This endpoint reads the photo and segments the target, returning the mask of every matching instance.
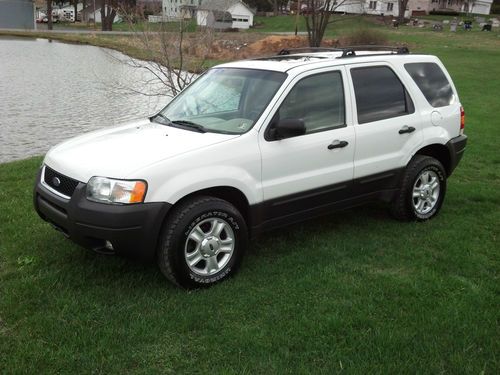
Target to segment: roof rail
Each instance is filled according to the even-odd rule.
[[[356,54],[356,51],[386,51],[392,54],[409,54],[410,52],[407,46],[399,47],[388,46],[366,45],[360,45],[358,46],[351,46],[342,48],[343,53],[339,58],[351,57],[360,56]]]
[[[357,45],[359,46],[337,47],[311,47],[289,48],[285,48],[278,52],[277,56],[289,55],[294,53],[315,52],[342,52],[342,54],[339,58],[351,57],[358,56],[355,51],[386,51],[392,54],[409,54],[410,52],[407,46],[399,47],[387,46],[371,45]]]
[[[344,48],[324,47],[301,47],[297,48],[285,48],[279,51],[277,55],[289,55],[293,53],[315,52],[326,52],[331,51],[342,52]]]

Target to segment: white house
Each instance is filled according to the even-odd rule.
[[[92,3],[86,7],[80,12],[82,20],[82,22],[88,22],[90,23],[94,21],[94,16],[95,18],[95,22],[97,23],[101,23],[102,19],[101,18],[101,7],[97,2],[96,4],[96,8],[94,11],[94,4]],[[117,23],[122,21],[122,19],[117,13],[113,21],[113,23]],[[108,10],[108,8],[105,9]]]
[[[487,15],[490,13],[491,7],[493,0],[409,0],[405,14],[406,18],[414,15],[429,14],[430,11],[448,10],[467,13],[471,13]],[[399,14],[398,0],[337,0],[331,2],[331,9],[337,12],[341,12],[359,14],[363,13],[367,14],[378,15],[382,14],[396,16]]]
[[[235,0],[204,0],[198,8],[196,14],[197,24],[200,26],[223,28],[227,27],[241,29],[247,29],[253,26],[253,22],[255,13],[248,5],[241,1]]]
[[[342,12],[356,14],[361,14],[382,15],[380,14],[398,16],[398,0],[337,0],[335,1],[331,1],[330,6],[331,10],[338,12]]]
[[[461,11],[464,12],[472,13],[476,14],[489,15],[491,11],[491,7],[493,2],[493,0],[476,0],[472,1],[464,1],[462,7]]]
[[[173,21],[181,19],[190,19],[194,17],[197,8],[202,4],[202,0],[162,0],[162,10],[163,18],[167,21]]]
[[[75,14],[74,5],[69,3],[68,4],[58,9],[57,8],[53,8],[53,13],[54,15],[54,11],[60,19],[65,19],[69,21],[74,22],[75,20]],[[83,8],[83,4],[78,2],[77,7],[77,12],[79,13],[81,12]]]

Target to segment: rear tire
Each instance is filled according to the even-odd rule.
[[[174,208],[162,230],[158,252],[158,264],[163,274],[173,283],[187,289],[192,289],[210,286],[227,278],[234,274],[239,267],[247,246],[248,240],[247,226],[242,216],[236,208],[228,202],[218,198],[207,196],[199,196],[186,200]]]
[[[443,165],[436,159],[432,157],[423,155],[415,155],[409,163],[404,174],[399,192],[396,195],[391,206],[391,212],[394,217],[399,220],[408,221],[412,220],[423,221],[430,219],[437,215],[442,205],[446,191],[446,180],[447,176]]]

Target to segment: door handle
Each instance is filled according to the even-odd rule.
[[[337,148],[342,148],[347,146],[349,142],[345,141],[334,140],[327,148],[330,150]]]
[[[416,130],[414,127],[405,125],[406,126],[404,126],[399,130],[399,134],[410,133],[411,133]]]

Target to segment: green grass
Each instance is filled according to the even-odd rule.
[[[254,18],[255,29],[250,29],[250,31],[266,32],[294,32],[296,23],[299,32],[307,32],[305,19],[302,15],[298,19],[294,16],[288,16],[266,17],[259,16]],[[372,17],[351,16],[347,17],[338,15],[334,15],[330,18],[333,23],[328,27],[329,31],[334,29],[341,33],[351,32],[356,30],[361,27],[368,28],[374,28],[378,26],[373,23]]]
[[[149,373],[271,374],[392,373],[499,374],[499,337],[500,285],[499,280],[500,168],[498,106],[500,55],[498,36],[475,33],[454,35],[401,29],[386,31],[390,41],[410,43],[417,51],[438,54],[453,77],[466,111],[469,142],[465,156],[449,183],[446,200],[440,215],[427,223],[401,223],[390,219],[383,204],[372,204],[273,232],[253,241],[238,276],[209,290],[187,292],[168,285],[154,265],[143,265],[122,258],[97,255],[73,245],[36,216],[31,203],[32,186],[40,158],[0,165],[0,373]]]

